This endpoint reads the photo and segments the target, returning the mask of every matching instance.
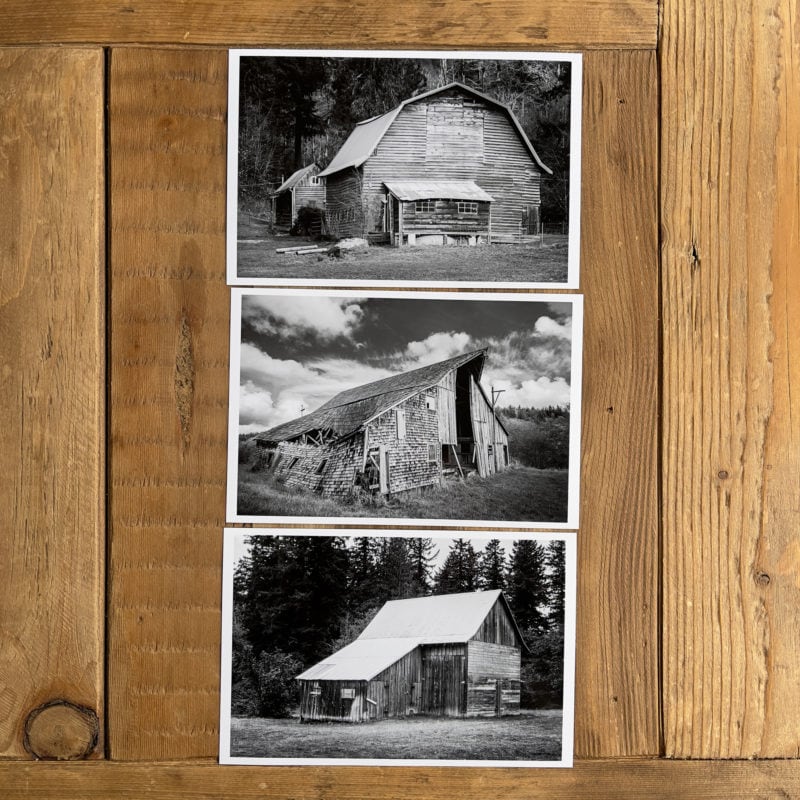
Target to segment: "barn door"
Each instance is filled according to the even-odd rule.
[[[365,466],[365,472],[368,477],[368,488],[372,491],[378,491],[382,494],[387,494],[389,490],[389,468],[388,451],[384,445],[376,445],[368,448]]]
[[[537,235],[540,231],[540,208],[536,205],[529,204],[524,207],[522,218],[522,229],[524,234],[531,235]]]
[[[369,719],[378,719],[386,716],[385,688],[384,683],[380,681],[370,681],[368,685],[367,698],[367,702]]]

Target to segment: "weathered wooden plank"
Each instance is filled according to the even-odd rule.
[[[585,62],[581,277],[585,295],[581,526],[579,548],[575,749],[577,758],[659,753],[657,421],[658,417],[657,79],[655,54],[643,52],[635,54],[587,54]]]
[[[0,762],[0,784],[5,800],[116,800],[183,800],[189,796],[194,800],[322,800],[326,798],[358,798],[362,800],[384,800],[401,797],[411,800],[450,800],[454,797],[481,800],[489,796],[513,800],[614,800],[624,797],[666,800],[750,800],[756,797],[800,797],[800,771],[794,761],[677,761],[653,759],[616,759],[577,762],[574,769],[539,770],[447,768],[443,769],[343,767],[321,768],[219,766],[214,764],[168,764],[97,762],[83,764]]]
[[[213,2],[196,3],[191,0],[131,0],[123,4],[102,0],[89,5],[79,0],[62,0],[55,5],[41,0],[5,0],[0,44],[95,42],[101,44],[197,44],[267,46],[402,48],[413,46],[453,48],[460,47],[511,49],[655,48],[657,36],[658,8],[655,0],[541,0],[535,4],[522,0],[498,0],[488,3],[472,0],[448,0],[438,3],[427,0],[414,0],[404,4],[402,14],[388,17],[385,4],[376,0],[324,0],[312,4],[299,0],[273,1],[241,0],[237,3]]]
[[[109,637],[109,745],[111,756],[119,759],[182,758],[213,755],[217,748],[221,529],[224,519],[229,298],[224,272],[226,54],[222,51],[113,50],[111,54],[110,90],[111,264],[111,387],[110,405],[111,511]]]
[[[775,2],[696,4],[666,2],[662,68],[662,184],[664,367],[664,514],[664,719],[666,754],[696,757],[796,757],[800,749],[796,710],[800,704],[800,630],[794,622],[800,609],[800,422],[795,399],[800,389],[800,282],[796,271],[800,262],[800,80],[796,3],[786,0]]]
[[[102,755],[98,719],[103,713],[104,414],[103,55],[101,49],[0,49],[0,264],[0,474],[0,747],[0,757],[82,757]]]

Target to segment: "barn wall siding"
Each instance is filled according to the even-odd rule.
[[[373,679],[383,684],[385,690],[383,712],[383,716],[394,717],[419,713],[421,697],[421,651],[418,647],[400,659]]]
[[[309,445],[296,442],[281,442],[277,449],[280,459],[273,469],[273,474],[278,482],[282,482],[288,487],[295,487],[320,492],[323,496],[344,497],[352,491],[356,472],[361,466],[363,439],[362,434],[355,434],[347,439],[332,445],[322,446]],[[327,463],[322,474],[317,472],[323,460]],[[296,464],[290,466],[296,457]]]
[[[361,197],[362,171],[357,169],[349,168],[325,177],[325,192],[326,217],[329,228],[334,236],[344,237],[361,235],[372,227],[365,229]]]
[[[492,233],[506,236],[519,234],[524,207],[528,205],[539,206],[541,174],[506,114],[499,109],[472,96],[454,92],[407,105],[399,114],[363,168],[363,185],[366,230],[381,230],[383,216],[384,181],[393,179],[458,179],[473,180],[495,199],[491,205]],[[449,114],[454,122],[479,113],[482,120],[482,148],[476,135],[468,137],[470,146],[465,146],[458,125],[447,126],[444,121]],[[449,127],[453,131],[445,147],[444,141]],[[431,126],[432,146],[428,148],[429,122]],[[469,130],[475,133],[476,124],[469,124]]]
[[[422,692],[421,713],[439,716],[463,716],[466,711],[467,659],[467,648],[465,644],[440,644],[422,646]]]
[[[458,439],[456,417],[456,371],[452,370],[443,377],[436,388],[437,394],[436,398],[439,430],[439,441],[443,444],[458,445]]]
[[[476,461],[480,475],[485,476],[504,469],[507,465],[504,454],[508,451],[508,436],[498,421],[493,421],[493,414],[492,410],[473,377],[470,382],[470,402],[473,431],[476,447]],[[489,456],[489,445],[492,445],[492,455]]]
[[[300,713],[301,721],[327,721],[364,722],[371,718],[367,699],[367,683],[363,681],[329,681],[301,680],[301,706]],[[342,698],[342,689],[353,691],[354,698]]]
[[[487,615],[477,632],[472,638],[475,641],[490,643],[518,648],[520,643],[514,628],[502,602],[497,600]]]
[[[388,486],[391,493],[437,484],[441,478],[441,449],[439,445],[439,432],[438,411],[426,408],[425,392],[411,398],[402,404],[406,417],[406,436],[398,439],[396,414],[392,409],[369,423],[369,447],[383,445],[387,449],[389,468]],[[429,445],[435,445],[435,462],[429,463]]]

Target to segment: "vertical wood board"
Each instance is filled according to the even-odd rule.
[[[229,297],[224,271],[226,55],[224,51],[113,50],[111,54],[110,117],[111,391],[110,424],[111,523],[109,633],[109,748],[116,759],[176,759],[213,755],[218,747],[218,716],[221,549],[226,468]]]
[[[37,708],[29,749],[42,757],[102,755],[98,720],[103,716],[104,542],[104,389],[103,52],[96,49],[25,48],[0,51],[0,274],[0,456],[0,757],[30,757],[23,744],[26,717]],[[41,705],[63,700],[45,711]]]
[[[787,0],[749,4],[726,2],[709,5],[667,2],[662,61],[662,180],[664,372],[663,487],[664,570],[663,687],[665,749],[668,756],[702,758],[797,757],[800,747],[796,710],[800,701],[800,630],[796,623],[800,602],[800,422],[795,398],[800,390],[800,284],[796,275],[800,259],[800,33],[796,4]]]
[[[659,750],[658,583],[658,350],[659,342],[657,218],[657,77],[655,52],[589,54],[584,59],[584,85],[581,280],[585,294],[581,509],[578,554],[577,653],[575,743],[576,758],[658,754]]]

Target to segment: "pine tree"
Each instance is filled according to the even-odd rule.
[[[563,631],[565,610],[565,584],[566,580],[565,567],[565,542],[561,540],[553,540],[546,546],[545,562],[549,572],[548,579],[549,620],[552,625],[560,626]]]
[[[411,596],[412,563],[408,546],[406,539],[395,537],[381,539],[378,561],[377,559],[375,581],[379,593],[378,598],[382,603],[392,599],[403,599]]]
[[[416,537],[408,540],[409,553],[411,561],[411,591],[409,596],[421,596],[430,594],[432,589],[432,567],[437,551],[431,538]]]
[[[435,594],[445,594],[476,591],[479,587],[478,558],[470,541],[463,539],[455,539],[445,561],[435,578]]]
[[[507,594],[516,620],[520,628],[533,631],[535,633],[544,632],[548,627],[547,609],[549,600],[548,591],[549,587],[545,566],[545,551],[542,545],[532,540],[522,539],[514,542],[507,578]]]
[[[492,539],[487,543],[479,557],[479,574],[480,588],[485,590],[500,589],[505,589],[506,583],[506,556],[499,539]]]

